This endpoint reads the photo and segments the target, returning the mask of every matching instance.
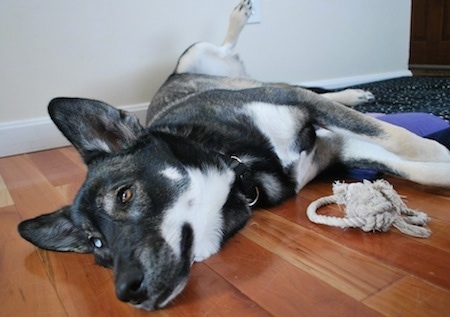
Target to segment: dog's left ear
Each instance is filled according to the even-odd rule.
[[[70,214],[70,206],[66,206],[52,213],[39,216],[33,219],[25,220],[18,225],[18,231],[23,238],[40,248],[55,251],[67,251],[85,253],[90,252],[92,248],[86,237],[81,230],[74,226]]]
[[[78,150],[86,163],[93,157],[103,152],[113,153],[125,149],[133,145],[137,139],[143,132],[143,128],[140,124],[136,116],[125,111],[117,109],[105,103],[98,101],[86,99],[70,98],[56,98],[51,101],[48,107],[49,114],[57,126],[66,137]]]

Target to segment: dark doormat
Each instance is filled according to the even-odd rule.
[[[450,77],[412,76],[414,77],[404,77],[387,80],[365,84],[348,87],[346,88],[357,88],[371,91],[375,96],[375,101],[361,105],[352,108],[362,112],[391,113],[418,112],[431,113],[444,119],[450,122]]]

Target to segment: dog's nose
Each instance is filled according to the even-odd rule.
[[[116,276],[115,286],[116,290],[116,295],[121,301],[128,302],[136,304],[141,302],[145,300],[147,295],[145,289],[143,289],[142,284],[144,277],[144,275],[141,270],[136,267],[131,267]]]

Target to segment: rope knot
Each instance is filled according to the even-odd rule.
[[[378,180],[372,183],[364,179],[364,182],[347,184],[340,182],[333,183],[333,191],[334,195],[321,198],[311,203],[307,209],[307,216],[312,222],[345,228],[352,227],[360,227],[364,232],[375,231],[379,231],[384,232],[389,230],[392,225],[404,233],[412,236],[425,238],[430,236],[431,231],[423,227],[428,222],[429,218],[425,213],[408,208],[404,203],[399,195],[387,181],[383,180]],[[346,205],[345,211],[347,215],[343,218],[319,215],[316,212],[318,208],[331,203],[342,205]]]

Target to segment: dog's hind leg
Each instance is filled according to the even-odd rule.
[[[416,161],[404,158],[399,155],[387,150],[379,145],[354,138],[347,138],[339,136],[332,132],[322,129],[317,132],[318,140],[328,139],[328,144],[339,144],[339,151],[334,151],[335,159],[350,168],[357,168],[372,169],[409,180],[418,183],[426,185],[450,187],[450,162],[422,161]]]
[[[371,101],[375,99],[374,95],[371,92],[360,89],[345,89],[345,90],[334,92],[327,92],[320,95],[324,97],[347,106],[354,106]]]
[[[450,163],[450,151],[444,146],[435,141],[422,138],[403,128],[376,119],[332,101],[306,90],[297,88],[297,98],[302,101],[301,105],[308,108],[315,124],[323,127],[345,138],[352,138],[379,145],[388,151],[406,160],[425,162],[443,162]]]
[[[252,4],[251,0],[243,0],[235,7],[230,16],[230,20],[226,37],[221,47],[229,50],[233,50],[237,42],[239,36],[245,25],[250,17],[252,13]]]
[[[447,148],[437,142],[419,137],[403,128],[386,123],[370,117],[336,103],[322,98],[317,99],[317,95],[310,100],[311,106],[308,106],[315,121],[329,131],[329,135],[335,135],[340,147],[336,158],[347,166],[372,168],[383,172],[392,174],[423,184],[450,187],[450,153]],[[303,100],[308,101],[310,93],[302,93]],[[326,131],[317,131],[318,135],[326,133]]]

